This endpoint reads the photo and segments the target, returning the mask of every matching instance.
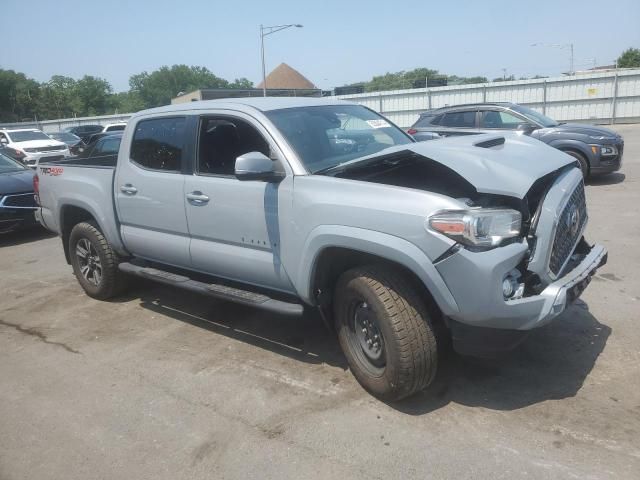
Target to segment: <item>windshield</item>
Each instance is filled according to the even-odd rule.
[[[529,119],[545,127],[553,127],[558,125],[558,122],[536,111],[529,108],[518,105],[512,107],[513,110],[523,115]]]
[[[17,162],[3,154],[0,153],[0,173],[4,173],[16,171],[26,170],[26,167]]]
[[[50,137],[57,140],[64,142],[79,142],[80,138],[73,134],[68,132],[56,132],[58,133],[53,133],[49,134]]]
[[[6,132],[11,139],[12,142],[20,142],[36,140],[51,140],[51,138],[42,132],[35,130],[25,130],[27,131],[22,131]]]
[[[392,146],[414,143],[411,139],[402,131],[371,110],[359,105],[324,105],[322,106],[300,107],[265,112],[267,116],[284,136],[309,171],[315,173],[349,161],[370,155]]]

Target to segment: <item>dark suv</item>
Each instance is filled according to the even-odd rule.
[[[594,125],[571,123],[560,123],[534,110],[517,104],[504,102],[461,105],[441,108],[424,112],[408,131],[417,141],[430,140],[440,137],[512,131],[528,135],[563,151],[577,159],[585,176],[610,173],[620,169],[624,144],[623,138],[611,130]]]

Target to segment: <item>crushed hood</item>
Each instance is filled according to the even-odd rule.
[[[447,167],[465,179],[480,193],[503,195],[523,199],[535,181],[576,161],[572,157],[535,139],[514,133],[502,135],[489,134],[452,137],[430,142],[420,142],[388,148],[368,157],[349,162],[353,164],[382,157],[393,157],[408,151],[418,154]],[[494,141],[500,142],[503,137],[505,142],[488,148],[476,145],[480,143]]]

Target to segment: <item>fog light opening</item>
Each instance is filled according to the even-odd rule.
[[[502,290],[503,296],[505,300],[513,300],[518,299],[523,297],[525,284],[519,282],[521,275],[519,271],[514,269],[505,276],[502,283]]]

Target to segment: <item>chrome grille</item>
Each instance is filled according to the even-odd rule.
[[[559,275],[566,264],[582,234],[587,221],[587,214],[584,187],[583,182],[580,182],[570,197],[561,214],[557,224],[554,241],[549,263],[549,269],[555,276]]]
[[[27,152],[42,152],[57,151],[64,150],[68,147],[65,145],[56,145],[52,146],[37,147],[27,148],[23,149]]]

